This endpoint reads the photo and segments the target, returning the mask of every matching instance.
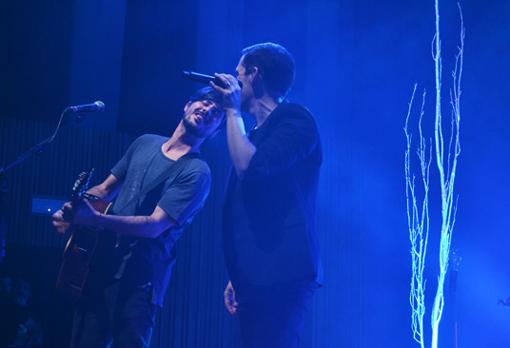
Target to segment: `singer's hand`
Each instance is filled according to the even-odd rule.
[[[224,83],[225,87],[221,87],[214,83],[215,82],[210,82],[210,86],[223,95],[225,109],[233,109],[240,110],[240,101],[241,89],[237,80],[235,77],[229,74],[221,74],[215,73],[215,76],[219,79]]]

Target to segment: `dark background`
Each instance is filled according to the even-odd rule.
[[[277,41],[294,53],[297,65],[297,79],[289,99],[305,104],[316,115],[325,151],[318,206],[318,226],[326,279],[306,323],[302,347],[413,347],[408,296],[411,269],[405,207],[403,160],[405,141],[402,129],[414,82],[428,91],[425,121],[426,136],[432,136],[434,93],[431,43],[434,32],[434,1],[307,0],[287,1],[173,1],[32,0],[4,2],[0,17],[0,106],[0,166],[14,159],[18,153],[50,134],[63,107],[102,99],[107,106],[106,112],[89,115],[82,125],[67,127],[47,152],[6,175],[10,185],[3,210],[7,223],[7,261],[2,271],[29,278],[50,346],[66,345],[69,308],[51,292],[62,242],[49,228],[49,217],[30,215],[31,196],[65,197],[77,172],[95,165],[100,181],[135,136],[148,132],[169,135],[181,116],[186,97],[198,86],[180,79],[181,69],[194,69],[208,73],[234,71],[242,47],[262,41]],[[499,299],[510,296],[508,245],[510,241],[508,170],[510,166],[509,107],[510,1],[462,1],[466,31],[465,63],[462,84],[461,154],[456,185],[460,205],[452,243],[462,257],[454,303],[447,281],[445,315],[441,325],[441,346],[453,347],[453,308],[457,309],[459,347],[508,347],[510,343],[510,309],[496,304]],[[220,246],[220,222],[222,197],[229,165],[223,133],[206,146],[205,153],[214,173],[214,186],[207,204],[178,245],[179,260],[174,279],[153,340],[153,347],[237,347],[237,326],[222,307],[222,292],[227,279]],[[442,1],[441,11],[444,63],[443,116],[449,116],[448,91],[459,34],[459,18],[455,1]],[[427,289],[435,290],[438,257],[436,248],[439,222],[438,179],[432,166],[432,233],[427,268]],[[424,320],[428,331],[430,307]]]

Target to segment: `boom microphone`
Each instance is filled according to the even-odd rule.
[[[68,110],[75,113],[96,112],[104,110],[105,106],[103,102],[98,100],[93,103],[88,104],[84,104],[72,106],[68,106]]]
[[[217,85],[224,88],[226,87],[222,80],[214,76],[209,75],[196,72],[183,70],[182,73],[184,78],[200,83],[206,84],[208,85],[211,81],[215,83]],[[242,85],[240,81],[238,81],[238,82],[241,88],[243,86]]]

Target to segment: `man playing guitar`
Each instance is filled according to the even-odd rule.
[[[53,215],[53,225],[56,231],[62,234],[72,226],[90,228],[101,233],[117,236],[115,246],[103,253],[91,264],[90,273],[82,295],[76,305],[71,347],[109,347],[113,343],[113,347],[149,347],[151,335],[157,310],[161,307],[175,261],[173,249],[175,243],[198,210],[202,207],[209,192],[211,179],[209,166],[198,155],[202,143],[217,131],[223,123],[225,115],[221,105],[223,96],[207,86],[195,93],[185,105],[183,117],[170,138],[147,134],[136,139],[130,146],[120,161],[112,168],[111,173],[102,183],[88,190],[88,194],[109,202],[115,200],[108,215],[95,210],[91,201],[84,199],[77,204],[66,203],[63,208]]]

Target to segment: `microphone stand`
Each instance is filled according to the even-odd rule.
[[[5,215],[4,197],[8,190],[8,183],[5,174],[27,161],[35,155],[39,155],[45,151],[54,140],[60,129],[66,122],[63,122],[65,114],[73,109],[66,107],[61,114],[56,128],[52,135],[19,155],[13,162],[9,163],[3,167],[0,167],[0,265],[2,264],[5,257],[5,248],[6,242],[5,240],[7,231]],[[76,117],[76,123],[78,123],[83,119],[80,117]]]

